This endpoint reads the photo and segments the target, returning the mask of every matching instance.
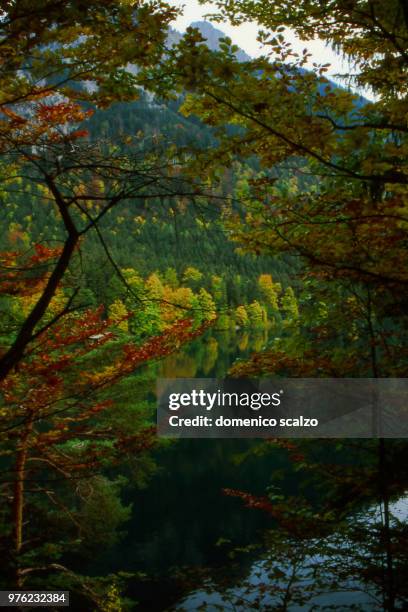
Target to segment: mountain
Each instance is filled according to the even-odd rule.
[[[213,26],[210,22],[204,21],[197,21],[190,24],[194,28],[198,29],[202,36],[206,39],[207,45],[211,50],[215,51],[219,49],[219,45],[220,39],[225,38],[226,34]],[[170,29],[168,37],[168,43],[170,47],[178,43],[182,39],[182,34],[176,30]],[[252,58],[241,49],[239,49],[236,54],[237,59],[243,62],[248,61]]]
[[[219,42],[221,38],[225,38],[226,34],[220,30],[214,27],[210,22],[202,21],[199,21],[191,23],[191,27],[197,28],[205,39],[207,40],[208,47],[213,50],[217,50],[219,47]],[[241,61],[248,61],[252,58],[241,49],[236,53],[237,60]]]

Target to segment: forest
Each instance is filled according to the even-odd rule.
[[[184,8],[166,0],[8,0],[0,4],[0,510],[1,591],[69,591],[72,610],[120,612],[131,610],[251,610],[406,610],[408,605],[407,441],[382,436],[380,429],[373,438],[295,439],[169,439],[156,435],[156,383],[159,378],[267,379],[272,378],[408,379],[407,256],[408,222],[408,6],[405,0],[198,0],[210,13],[180,34],[173,24]],[[252,58],[223,33],[223,27],[256,24],[261,52]],[[307,46],[318,39],[343,58],[343,73],[332,76],[329,62],[315,58]]]

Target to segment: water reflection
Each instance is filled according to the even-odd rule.
[[[393,605],[386,607],[382,592],[385,585],[378,581],[367,580],[367,574],[362,571],[363,567],[376,563],[368,546],[369,538],[357,548],[355,540],[350,539],[344,531],[339,531],[325,538],[324,544],[318,539],[309,538],[306,542],[296,541],[286,542],[286,547],[278,547],[277,543],[283,544],[275,529],[271,534],[271,541],[267,551],[252,564],[246,576],[233,586],[221,588],[209,578],[206,588],[195,590],[173,608],[183,612],[194,610],[233,610],[237,612],[245,612],[249,609],[270,610],[287,610],[291,612],[304,612],[308,610],[359,610],[366,612],[377,610],[406,610],[406,599],[402,590],[396,590]],[[375,505],[347,519],[352,524],[348,534],[355,533],[356,527],[364,533],[365,529],[373,532],[382,520],[382,508]],[[390,505],[393,529],[397,530],[408,519],[408,497],[405,495]]]
[[[261,351],[268,343],[268,330],[258,330],[251,333],[242,331],[226,330],[221,332],[209,332],[202,338],[193,342],[182,351],[169,356],[159,366],[158,375],[164,378],[192,378],[196,377],[223,378],[236,358],[244,358],[249,357],[251,353]]]
[[[159,470],[143,491],[130,490],[127,501],[133,504],[134,510],[131,522],[126,527],[128,536],[115,549],[93,562],[92,571],[100,574],[110,571],[141,571],[158,579],[141,584],[140,580],[131,581],[129,595],[140,602],[141,609],[163,610],[180,597],[185,587],[168,578],[172,568],[199,567],[214,568],[223,566],[229,561],[227,547],[219,545],[220,540],[250,545],[270,523],[269,517],[258,514],[250,515],[238,501],[222,494],[222,490],[229,487],[249,489],[261,494],[269,484],[271,471],[277,466],[284,468],[285,464],[281,457],[271,455],[260,461],[256,456],[242,463],[238,460],[248,454],[254,443],[250,440],[186,440],[171,442],[157,453],[155,459]],[[224,377],[236,358],[245,358],[267,341],[267,333],[236,333],[229,330],[224,332],[211,332],[155,366],[148,374],[144,373],[143,392],[145,397],[149,378],[150,392],[154,390],[156,377]],[[234,571],[242,572],[249,567],[250,559],[238,563]],[[292,487],[288,481],[288,491]]]
[[[305,533],[299,537],[287,532],[267,513],[244,507],[240,500],[223,494],[223,489],[236,489],[263,496],[271,483],[272,475],[278,477],[282,496],[294,500],[306,495],[314,512],[322,512],[324,492],[311,485],[307,476],[297,470],[281,448],[273,448],[264,453],[264,446],[253,440],[197,440],[181,439],[162,448],[155,457],[159,470],[143,491],[129,490],[127,502],[132,502],[134,509],[126,539],[106,556],[101,556],[93,566],[93,571],[101,574],[110,571],[144,572],[150,577],[144,581],[138,577],[130,581],[128,595],[139,602],[138,610],[163,610],[232,609],[242,611],[253,608],[264,610],[323,610],[327,605],[339,610],[398,610],[398,600],[375,599],[387,578],[384,566],[384,546],[383,516],[378,527],[373,525],[379,518],[365,510],[361,525],[355,519],[349,524],[336,508],[340,498],[334,498],[330,528],[313,538],[313,521],[305,524]],[[171,356],[144,375],[144,395],[152,394],[157,377],[224,377],[234,361],[261,349],[268,342],[267,333],[249,334],[231,331],[210,333]],[[368,487],[359,459],[353,460],[345,450],[345,470],[361,470],[361,482],[350,475],[341,496],[353,497],[356,489],[367,485],[366,499],[375,494],[377,458],[368,471]],[[394,555],[398,555],[398,575],[393,588],[406,582],[406,563],[403,556],[406,516],[393,525],[398,528],[398,538],[393,534]],[[315,458],[323,467],[331,462],[330,449],[318,441],[312,441]],[[394,470],[396,483],[403,482],[403,448],[389,464],[389,469],[400,466],[400,472]],[[342,588],[338,588],[337,575],[342,575]]]

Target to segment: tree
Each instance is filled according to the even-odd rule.
[[[101,604],[85,577],[78,577],[64,563],[65,557],[83,551],[93,538],[112,539],[130,511],[118,498],[121,483],[110,474],[122,461],[144,456],[155,444],[154,428],[145,425],[146,414],[131,415],[114,409],[106,391],[147,362],[167,355],[195,334],[186,318],[168,326],[166,332],[134,345],[118,345],[109,328],[113,322],[103,317],[103,309],[94,312],[86,308],[81,272],[83,251],[89,247],[88,235],[93,232],[121,284],[132,294],[132,285],[113,259],[103,233],[103,225],[113,208],[124,202],[136,204],[157,203],[163,195],[185,191],[161,149],[125,151],[123,142],[93,141],[80,124],[90,119],[92,107],[137,97],[143,69],[162,52],[166,26],[174,11],[162,3],[91,2],[84,13],[81,2],[44,2],[39,6],[10,2],[1,14],[1,43],[6,55],[0,71],[2,89],[0,133],[2,196],[20,203],[20,190],[29,199],[35,214],[45,207],[54,223],[51,245],[38,243],[14,225],[9,236],[14,245],[1,254],[0,303],[7,316],[1,321],[2,343],[0,356],[1,400],[1,452],[4,470],[0,491],[6,503],[2,505],[1,544],[8,581],[17,587],[61,581],[79,583],[90,595],[92,606]],[[129,316],[123,304],[116,302],[113,309],[116,326],[126,326]],[[105,506],[111,516],[109,524],[95,514]],[[128,63],[137,64],[137,71],[124,70]],[[92,76],[96,87],[82,87]],[[94,35],[105,43],[95,45]]]
[[[265,301],[268,313],[273,324],[278,325],[281,323],[281,317],[279,305],[279,298],[282,291],[281,283],[275,283],[270,274],[263,274],[259,276],[258,281],[259,288]]]
[[[247,306],[247,311],[251,327],[255,329],[261,329],[266,327],[267,319],[267,315],[265,310],[256,299],[252,303]]]
[[[54,580],[57,573],[71,578],[74,573],[61,562],[70,551],[75,552],[82,546],[90,546],[95,537],[100,544],[114,537],[116,528],[129,514],[117,498],[120,481],[111,481],[102,473],[107,466],[111,469],[138,455],[142,456],[157,445],[155,428],[148,424],[142,411],[135,411],[130,422],[126,410],[122,418],[108,391],[140,366],[171,353],[177,346],[203,332],[201,327],[193,333],[189,320],[179,321],[160,336],[151,338],[140,346],[127,344],[112,351],[114,334],[111,330],[112,321],[103,318],[100,310],[66,314],[39,336],[28,357],[21,361],[18,368],[2,382],[1,391],[4,399],[0,414],[3,466],[0,492],[5,502],[1,530],[1,541],[8,580],[18,588],[32,584],[44,576],[46,580]],[[110,526],[100,512],[102,503],[109,506]],[[86,580],[77,576],[79,585]]]
[[[89,119],[95,107],[103,108],[116,101],[137,99],[146,69],[157,62],[164,51],[168,24],[177,12],[163,2],[123,2],[116,0],[88,3],[86,12],[81,1],[56,2],[45,0],[33,6],[28,2],[8,2],[1,8],[0,39],[3,60],[0,70],[0,115],[0,174],[6,190],[13,194],[16,181],[24,180],[40,190],[58,217],[59,237],[63,243],[41,293],[11,343],[0,357],[0,377],[4,378],[21,360],[46,315],[50,302],[68,274],[76,254],[84,247],[84,236],[91,230],[96,232],[104,250],[115,268],[99,226],[106,214],[121,201],[155,199],[160,195],[160,189],[156,189],[167,173],[162,154],[124,155],[122,147],[106,142],[91,143],[85,129],[79,125]]]
[[[320,609],[327,606],[320,598],[324,593],[329,609],[359,609],[359,603],[336,602],[336,593],[350,591],[352,595],[364,591],[367,602],[362,608],[392,611],[405,608],[408,595],[405,577],[408,560],[405,547],[406,524],[398,518],[397,503],[393,512],[390,503],[390,496],[400,500],[406,485],[406,473],[397,466],[406,452],[406,441],[394,440],[369,440],[356,442],[351,440],[340,442],[334,449],[329,440],[322,444],[328,454],[317,455],[315,441],[275,440],[268,449],[276,449],[278,445],[290,458],[290,469],[302,473],[307,479],[307,490],[302,494],[285,496],[280,489],[277,477],[266,496],[261,497],[245,492],[228,489],[224,493],[239,498],[248,508],[268,513],[275,524],[266,534],[260,548],[269,550],[260,563],[258,580],[244,580],[237,596],[236,589],[224,593],[224,599],[231,602],[239,602],[241,593],[245,601],[263,608],[290,610],[294,605],[311,606]],[[321,500],[317,508],[313,500],[317,491]]]
[[[299,316],[298,306],[296,298],[292,287],[288,287],[285,291],[281,299],[281,303],[282,309],[285,314],[288,321],[290,323],[296,322]]]
[[[249,325],[249,319],[248,315],[247,310],[244,305],[241,305],[236,308],[235,313],[235,320],[238,326],[242,328],[247,328]]]
[[[179,282],[177,272],[174,268],[167,268],[164,275],[164,280],[165,284],[169,285],[171,289],[175,289],[179,286]]]
[[[25,351],[34,338],[51,302],[62,283],[69,275],[75,260],[86,243],[84,237],[91,232],[95,233],[110,264],[124,285],[126,281],[112,257],[100,226],[108,212],[120,203],[131,200],[133,202],[155,200],[163,189],[168,195],[171,182],[178,191],[180,187],[180,178],[173,184],[173,178],[163,176],[163,164],[157,158],[143,159],[138,154],[124,156],[119,147],[111,152],[108,159],[104,153],[99,151],[99,147],[90,143],[64,157],[64,166],[59,162],[60,144],[44,145],[42,153],[36,153],[35,158],[28,150],[24,157],[29,167],[24,171],[34,183],[41,182],[47,187],[49,199],[57,212],[58,225],[63,246],[60,250],[54,250],[54,261],[41,293],[20,328],[12,343],[0,358],[0,376],[6,376],[23,356]],[[88,173],[105,176],[105,194],[94,193],[92,185],[86,186]],[[76,296],[79,290],[74,286],[67,300],[67,307]],[[24,270],[20,276],[25,279],[29,274],[29,270]],[[0,173],[6,173],[6,169],[0,167]],[[11,168],[7,168],[8,175]],[[150,185],[146,191],[146,184]]]
[[[183,276],[183,282],[188,283],[192,283],[193,287],[197,285],[201,280],[203,276],[202,272],[192,266],[190,266],[185,269]]]
[[[256,155],[265,171],[263,179],[250,181],[250,194],[243,194],[246,215],[232,206],[227,221],[229,233],[247,253],[295,256],[300,262],[304,283],[313,278],[312,288],[318,292],[331,283],[333,299],[351,299],[356,292],[367,305],[361,324],[370,319],[372,339],[359,356],[363,362],[370,357],[371,345],[383,342],[382,329],[392,330],[393,340],[376,356],[383,359],[385,371],[392,371],[392,362],[384,355],[396,342],[405,356],[405,290],[408,280],[404,258],[407,222],[405,201],[407,192],[406,163],[407,138],[405,96],[408,45],[405,3],[392,0],[381,2],[364,0],[323,5],[319,2],[255,2],[244,0],[214,3],[220,10],[218,20],[230,18],[235,24],[250,18],[273,32],[259,34],[267,49],[265,56],[249,62],[237,62],[231,42],[226,39],[218,52],[212,52],[204,45],[199,33],[191,28],[166,62],[178,72],[181,85],[191,91],[182,108],[185,114],[195,113],[210,125],[215,125],[221,137],[216,151],[204,152],[198,162],[215,172],[221,160],[229,164],[238,154],[241,158]],[[308,53],[295,54],[285,35],[284,27],[291,27],[306,40],[318,37],[351,57],[356,70],[345,75],[349,83],[370,88],[376,96],[375,102],[362,98],[350,90],[335,86],[324,76],[328,65],[315,65],[313,71],[307,71]],[[398,360],[394,371],[402,375],[406,368],[404,358]],[[288,189],[286,167],[295,180]]]
[[[194,319],[196,323],[200,324],[204,321],[213,321],[216,317],[216,308],[215,303],[210,293],[205,289],[201,287],[197,295],[193,297],[192,304],[192,311],[194,315]]]
[[[165,326],[172,324],[175,321],[184,317],[186,313],[190,313],[193,317],[192,309],[195,301],[193,291],[188,287],[179,287],[175,288],[165,285],[161,307],[161,317]]]
[[[141,76],[124,69],[130,62],[143,68],[159,60],[164,48],[168,25],[178,12],[163,2],[120,2],[116,0],[106,0],[102,2],[88,2],[86,12],[82,0],[44,0],[34,5],[27,0],[11,1],[2,4],[0,26],[1,30],[0,43],[3,58],[0,74],[2,96],[0,106],[4,118],[1,133],[2,148],[8,146],[9,132],[19,133],[22,125],[27,129],[27,122],[21,117],[16,109],[29,105],[41,112],[38,102],[57,94],[71,100],[89,100],[104,106],[118,99],[128,100],[137,97]],[[97,94],[94,88],[77,87],[76,84],[85,84],[92,80],[97,86]],[[47,112],[51,115],[59,106],[50,106]],[[104,45],[97,44],[103,39]]]
[[[263,296],[266,300],[267,305],[271,312],[275,312],[279,310],[278,298],[281,291],[281,287],[280,283],[274,283],[271,274],[261,274],[258,279],[258,284]]]
[[[211,292],[218,307],[219,306],[225,304],[226,298],[225,286],[225,282],[223,278],[217,275],[212,275],[211,280]]]
[[[265,43],[265,57],[239,64],[230,41],[226,39],[217,54],[205,49],[199,33],[192,28],[168,61],[180,73],[182,85],[191,91],[183,107],[185,115],[193,113],[217,129],[220,139],[217,150],[204,153],[195,166],[205,165],[215,173],[220,160],[230,164],[235,157],[247,158],[255,154],[266,173],[262,180],[251,182],[250,191],[242,192],[244,212],[232,204],[226,223],[230,234],[244,251],[258,255],[276,255],[296,258],[295,272],[300,286],[298,331],[292,326],[265,351],[254,355],[246,365],[233,367],[235,375],[332,376],[407,376],[407,326],[405,293],[408,280],[406,263],[407,223],[407,136],[406,111],[408,56],[408,14],[406,2],[366,0],[332,2],[300,1],[215,0],[219,20],[228,19],[234,24],[253,19],[261,26],[260,40]],[[393,550],[401,553],[405,527],[397,534],[389,516],[389,492],[384,491],[387,457],[384,440],[379,440],[375,487],[382,488],[381,501],[384,519],[378,529],[380,544],[369,537],[372,525],[348,535],[358,551],[358,558],[339,559],[333,546],[328,563],[334,560],[337,571],[346,565],[381,588],[383,610],[395,610],[395,580],[407,560],[392,556]],[[294,54],[286,28],[294,30],[302,40],[322,39],[352,60],[344,79],[348,89],[336,86],[325,77],[328,65],[316,65],[308,72],[309,51]],[[285,308],[297,317],[293,295],[285,295]],[[351,90],[352,86],[365,88],[372,100],[365,99]],[[399,606],[405,606],[406,594],[401,581]],[[279,601],[280,609],[287,609],[288,601]],[[307,518],[307,508],[302,507],[300,515]]]
[[[162,282],[157,274],[153,272],[149,277],[146,282],[146,287],[148,292],[152,299],[160,301],[163,296],[164,288]]]
[[[129,332],[129,327],[127,319],[128,317],[128,312],[124,303],[119,298],[110,305],[109,310],[109,317],[113,324],[117,324],[118,329],[125,332]]]

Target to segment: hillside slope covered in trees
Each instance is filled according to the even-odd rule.
[[[180,11],[162,0],[92,1],[74,0],[9,0],[0,7],[0,195],[2,230],[0,237],[0,551],[3,560],[0,579],[2,589],[70,589],[76,609],[112,611],[142,608],[147,599],[163,610],[189,591],[197,610],[209,607],[207,587],[221,609],[322,607],[321,593],[332,599],[340,591],[350,595],[346,608],[402,610],[407,606],[406,519],[392,510],[407,501],[406,441],[380,438],[362,440],[268,440],[264,443],[184,440],[173,443],[156,437],[154,381],[159,374],[245,377],[402,378],[407,376],[407,134],[408,10],[401,0],[307,1],[213,0],[215,22],[257,22],[265,54],[252,60],[208,24],[188,28],[182,37],[170,29]],[[328,64],[316,61],[308,71],[309,53],[294,53],[288,31],[307,41],[318,37],[352,59],[343,89],[326,78]],[[139,524],[147,526],[144,537],[126,544],[123,531],[133,532]],[[147,564],[153,572],[151,593],[145,595]],[[157,584],[178,590],[162,600]],[[249,527],[245,512],[263,512]],[[370,101],[354,92],[359,88],[370,90]],[[143,506],[151,490],[153,502]]]

